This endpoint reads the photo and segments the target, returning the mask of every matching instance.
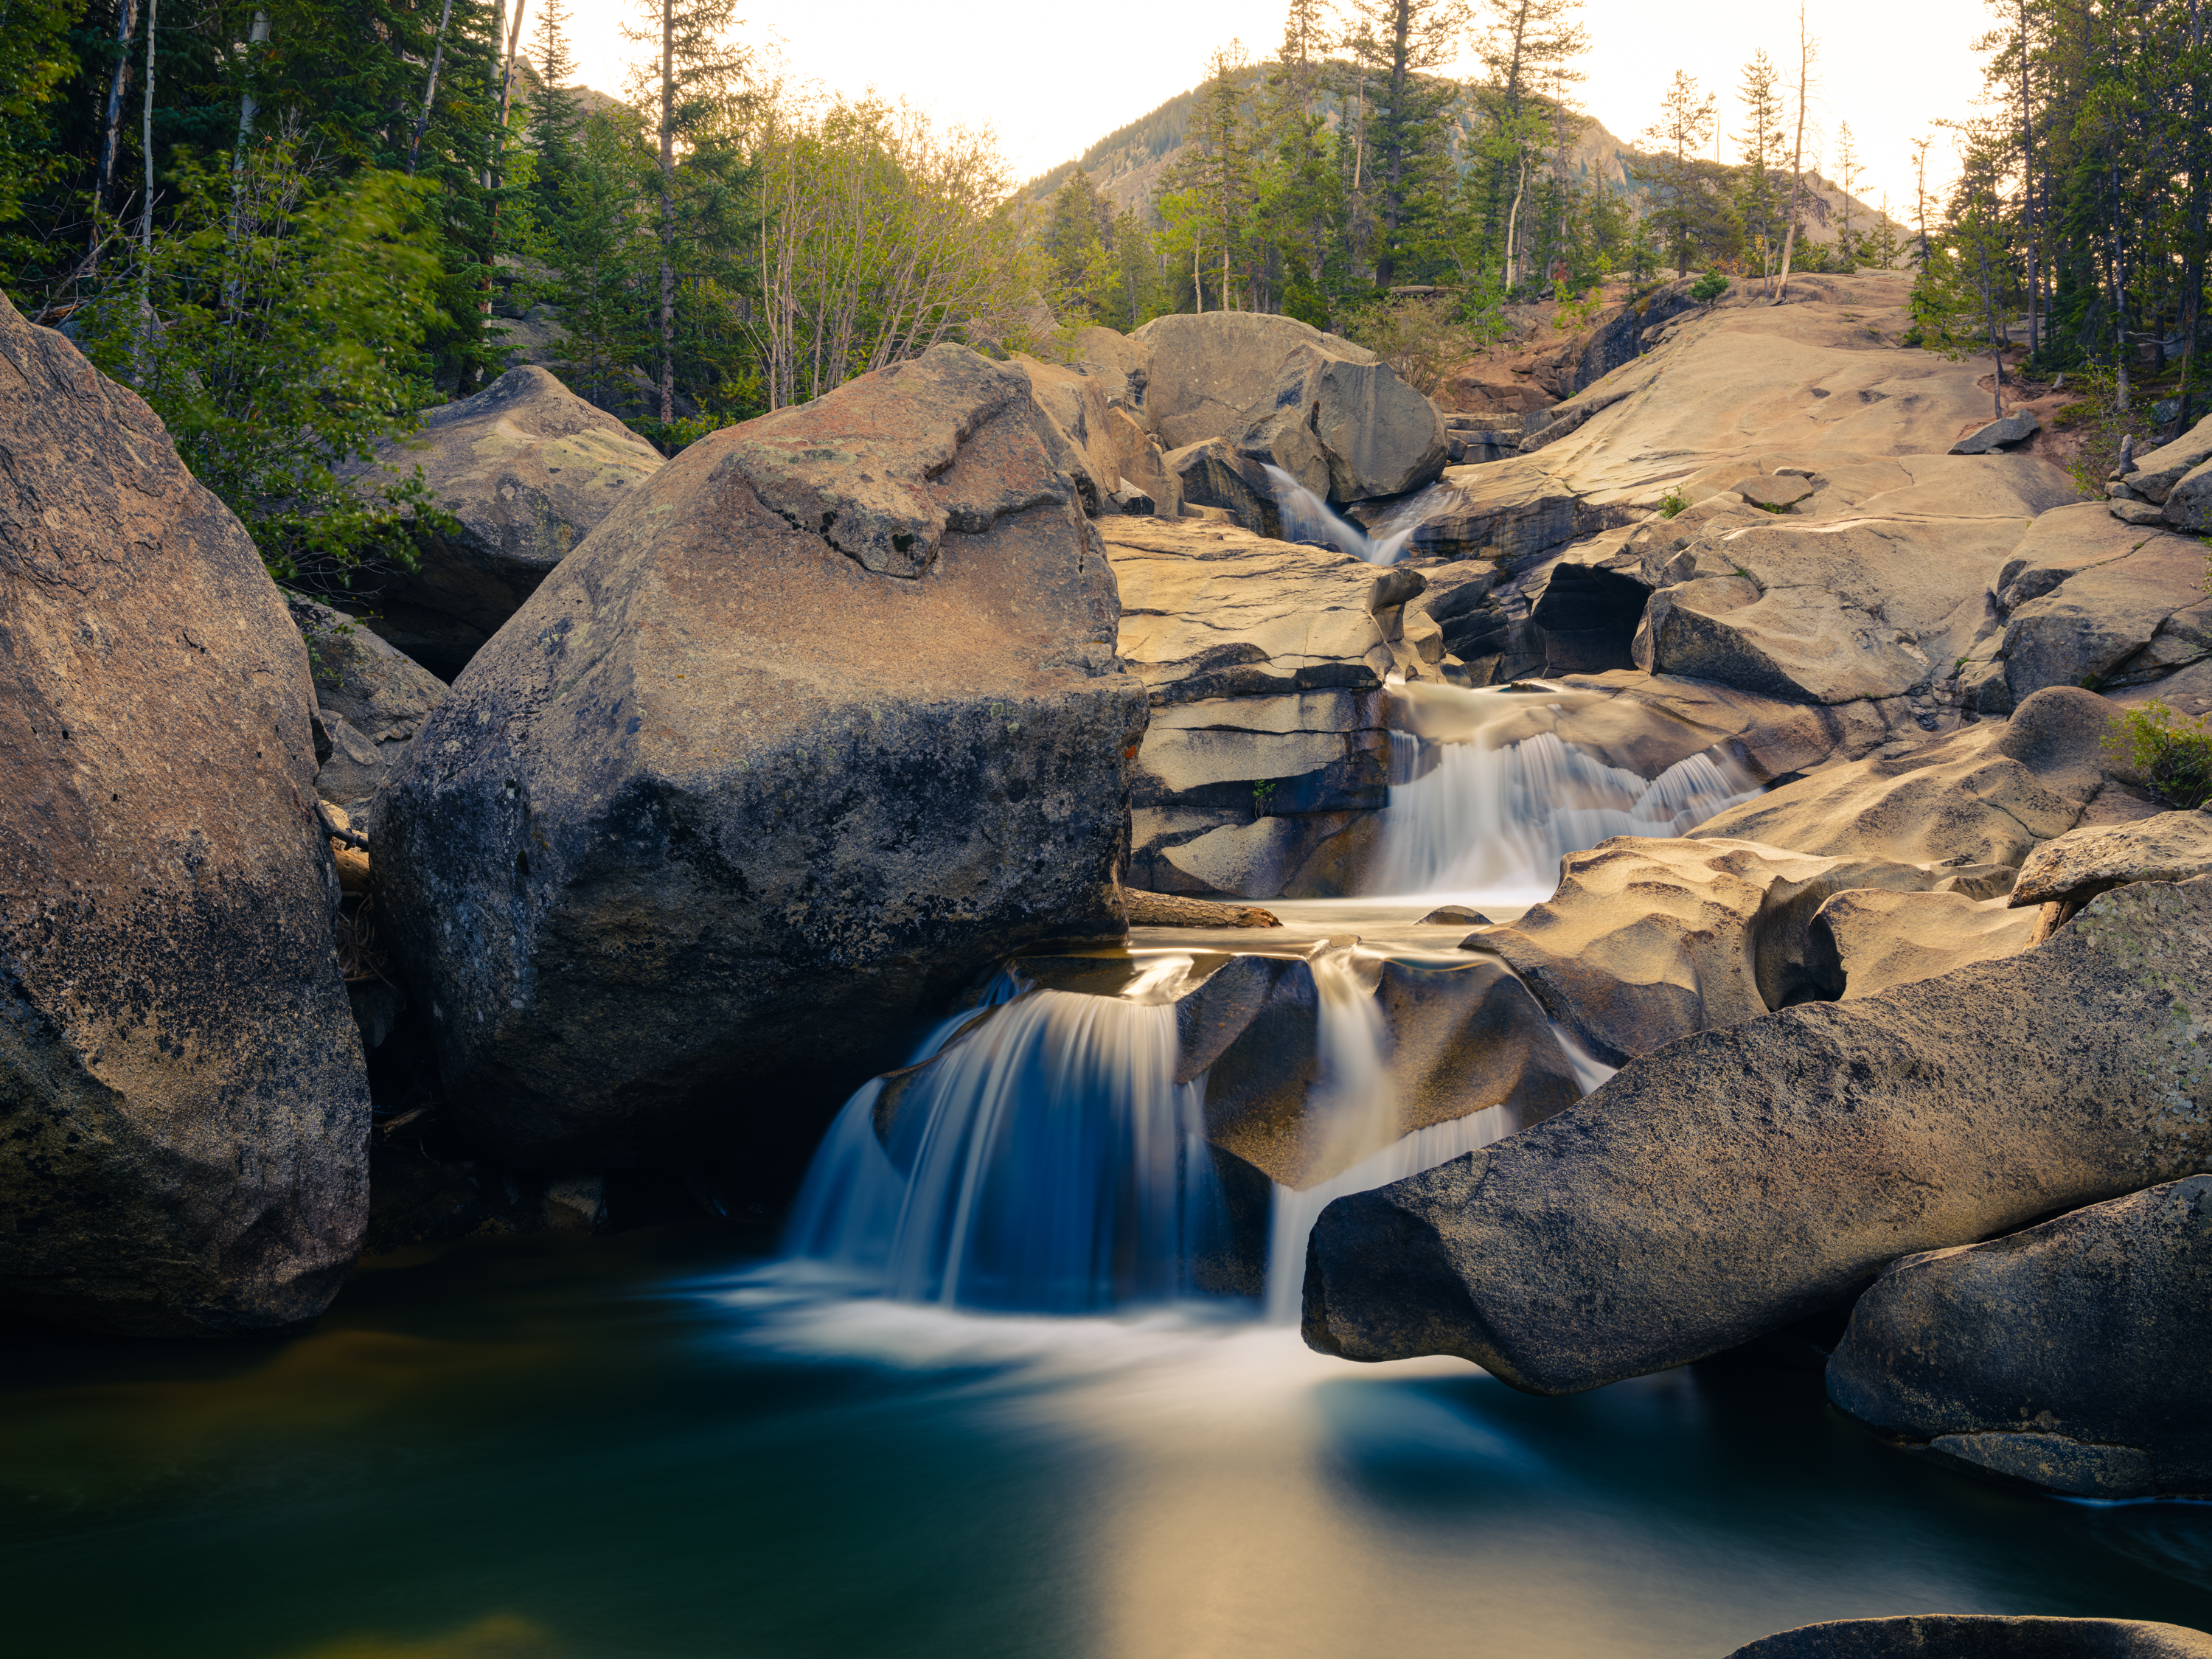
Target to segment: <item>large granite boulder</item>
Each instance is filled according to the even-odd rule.
[[[2126,475],[2125,483],[2135,494],[2152,502],[2166,502],[2173,487],[2185,477],[2212,459],[2212,416],[2207,416],[2176,439],[2136,458],[2134,469]]]
[[[1435,479],[1448,459],[1442,420],[1433,404],[1368,350],[1286,316],[1227,312],[1158,318],[1131,337],[1148,355],[1143,412],[1170,453],[1214,437],[1231,441],[1247,459],[1279,467],[1316,495],[1345,502],[1402,494]]]
[[[1938,521],[1869,519],[1843,526],[1755,525],[1711,537],[1711,557],[1690,577],[1654,592],[1632,647],[1636,665],[1650,672],[1713,681],[1783,699],[1829,703],[1907,696],[1951,675],[1982,630],[1991,581],[2027,526],[2024,518]]]
[[[132,394],[98,374],[68,342],[0,305],[0,1302],[46,1317],[146,1334],[217,1334],[275,1328],[320,1313],[354,1259],[366,1215],[368,1090],[332,934],[337,884],[314,806],[313,693],[306,648],[244,528],[182,465],[160,421]]]
[[[1513,924],[1471,934],[1462,947],[1493,951],[1508,961],[1556,1020],[1576,1032],[1600,1058],[1615,1065],[1695,1032],[1731,1025],[1828,992],[1814,971],[1809,932],[1814,915],[1832,896],[1853,889],[1923,891],[1938,878],[1925,867],[1879,857],[1820,857],[1743,841],[1618,837],[1564,858],[1557,891]]]
[[[2212,1176],[2198,1175],[2098,1204],[1986,1243],[1904,1256],[1862,1295],[1827,1370],[1829,1395],[1850,1414],[1963,1463],[2066,1494],[2103,1498],[2212,1493],[2212,1367],[2205,1364],[2204,1336],[2212,1316]]]
[[[1727,1659],[2212,1659],[2212,1634],[2169,1624],[2126,1620],[1967,1614],[1921,1614],[1821,1622],[1764,1637],[1735,1650]]]
[[[1113,935],[1124,926],[1115,883],[1127,848],[1127,775],[1145,727],[1145,690],[1115,658],[1115,574],[1036,434],[1027,377],[962,347],[946,346],[691,446],[624,501],[476,659],[419,733],[380,816],[374,880],[386,928],[430,1017],[453,1120],[515,1165],[588,1170],[696,1152],[780,1174],[802,1160],[837,1102],[862,1079],[898,1063],[926,1021],[983,964],[1042,938]]]
[[[2023,862],[2008,903],[2021,907],[2055,902],[2081,903],[2100,892],[2137,881],[2179,881],[2212,872],[2212,812],[2169,811],[2130,823],[2082,827],[2041,844]]]
[[[482,392],[428,411],[420,432],[380,448],[364,483],[380,485],[419,466],[432,495],[459,524],[457,531],[425,538],[419,570],[389,580],[370,626],[406,653],[449,680],[514,612],[562,558],[664,463],[659,453],[618,420],[578,397],[542,367],[511,368]]]
[[[1709,1356],[1858,1294],[1897,1256],[1984,1240],[2050,1214],[2212,1169],[2212,1073],[2202,1058],[2212,1024],[2212,878],[2176,885],[2142,884],[2100,896],[2053,939],[2026,953],[1845,1003],[1812,1003],[1684,1039],[1637,1060],[1567,1113],[1432,1172],[1329,1205],[1311,1238],[1305,1291],[1304,1334],[1315,1348],[1362,1361],[1455,1352],[1532,1393],[1566,1394]]]
[[[447,684],[396,649],[362,623],[328,607],[295,598],[288,603],[307,646],[318,702],[318,796],[355,814],[373,817],[374,805],[422,721],[447,695]]]
[[[2003,631],[1984,657],[1978,654],[1966,677],[1969,702],[1984,713],[2003,713],[2036,690],[2050,686],[2124,687],[2150,684],[2212,653],[2212,607],[2204,601],[2205,550],[2191,538],[2115,520],[2102,503],[2083,502],[2053,509],[2037,519],[1990,585]]]
[[[1424,588],[1419,574],[1203,521],[1109,518],[1098,522],[1121,594],[1119,651],[1146,686],[1152,712],[1134,769],[1132,882],[1160,891],[1231,893],[1248,897],[1336,896],[1350,892],[1388,800],[1389,738],[1382,688],[1391,675],[1435,678],[1441,633],[1431,620],[1408,612]]]
[[[1457,559],[1482,558],[1509,565],[1565,546],[1577,533],[1574,492],[1532,463],[1517,459],[1446,471],[1438,489],[1421,502],[1422,520],[1406,544],[1407,554]]]

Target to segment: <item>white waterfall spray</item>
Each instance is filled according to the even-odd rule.
[[[1202,1083],[1176,1085],[1176,1036],[1173,1006],[1145,1001],[1142,978],[1121,998],[1030,989],[983,1017],[966,1014],[933,1034],[933,1063],[913,1076],[870,1082],[847,1103],[811,1170],[786,1238],[789,1254],[839,1266],[900,1300],[1030,1311],[1081,1312],[1177,1295],[1207,1229],[1218,1224],[1218,1198],[1203,1138]],[[879,1139],[875,1115],[885,1086],[903,1089],[888,1136]],[[1154,975],[1179,975],[1189,963],[1176,957],[1155,965]]]
[[[1394,733],[1394,772],[1379,866],[1369,885],[1379,894],[1465,896],[1508,905],[1537,903],[1555,890],[1561,858],[1615,836],[1675,836],[1760,792],[1759,784],[1741,765],[1718,749],[1690,755],[1650,781],[1627,769],[1613,767],[1546,731],[1511,742],[1498,741],[1497,729],[1528,702],[1495,690],[1458,691],[1472,712],[1463,737],[1435,744],[1435,765],[1424,775],[1414,776],[1417,738]],[[1447,689],[1423,688],[1431,698]]]
[[[1441,488],[1433,485],[1407,500],[1371,531],[1364,530],[1346,520],[1285,470],[1268,464],[1262,464],[1274,489],[1275,504],[1285,541],[1322,543],[1374,564],[1389,565],[1401,558],[1409,540],[1437,504]]]

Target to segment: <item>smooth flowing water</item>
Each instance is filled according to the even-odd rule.
[[[1328,545],[1371,563],[1387,565],[1397,562],[1414,533],[1435,510],[1446,490],[1434,484],[1401,503],[1384,521],[1367,531],[1345,519],[1283,469],[1262,463],[1273,485],[1285,540]]]
[[[1292,1330],[1165,1308],[1139,1319],[1000,1318],[817,1293],[793,1271],[760,1265],[769,1241],[708,1225],[610,1240],[495,1240],[357,1276],[311,1335],[246,1345],[115,1342],[18,1325],[0,1328],[0,1565],[11,1653],[83,1659],[1715,1659],[1752,1636],[1817,1619],[1920,1610],[2123,1615],[2212,1626],[2212,1506],[2065,1504],[1967,1481],[1888,1447],[1827,1408],[1815,1375],[1699,1366],[1561,1401],[1523,1397],[1456,1360],[1350,1366],[1304,1351]]]
[[[1547,730],[1510,742],[1501,738],[1534,693],[1424,686],[1425,696],[1462,704],[1464,732],[1453,741],[1433,742],[1399,731],[1380,863],[1368,884],[1378,894],[1442,896],[1525,906],[1543,900],[1557,888],[1560,858],[1615,836],[1675,836],[1759,793],[1759,784],[1734,759],[1717,750],[1690,755],[1650,780],[1597,759]]]

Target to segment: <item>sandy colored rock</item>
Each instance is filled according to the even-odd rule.
[[[2212,1659],[2212,1634],[2177,1626],[2135,1620],[2022,1616],[1932,1614],[1839,1620],[1806,1626],[1759,1639],[1735,1650],[1728,1659]]]
[[[46,1318],[143,1334],[209,1335],[270,1330],[320,1313],[353,1261],[366,1215],[368,1087],[332,939],[337,882],[314,804],[313,694],[306,648],[244,528],[184,467],[161,422],[136,396],[100,375],[61,337],[0,306],[0,1302]]]
[[[1028,378],[1036,413],[1037,430],[1054,468],[1068,475],[1088,515],[1111,509],[1109,499],[1120,486],[1121,458],[1103,381],[1078,371],[1018,354],[1011,360]]]
[[[1921,866],[1875,857],[1823,858],[1747,842],[1619,836],[1564,859],[1555,894],[1511,925],[1470,935],[1462,947],[1494,952],[1510,963],[1555,1020],[1576,1032],[1600,1058],[1615,1065],[1692,1033],[1735,1024],[1825,992],[1814,973],[1808,931],[1814,914],[1829,897],[1850,888],[1923,890],[1936,878]]]
[[[2038,520],[1999,578],[1999,601],[2009,613],[1996,659],[2002,663],[2006,690],[2015,702],[2048,685],[2101,685],[2125,677],[2170,617],[2202,602],[2206,551],[2197,541],[2171,533],[2117,522],[2098,503],[2082,503],[2047,514]]]
[[[763,1169],[798,1162],[845,1093],[899,1060],[919,1030],[982,964],[1038,938],[1119,933],[1129,765],[1143,732],[1144,689],[1115,661],[1114,574],[1036,435],[1027,378],[962,347],[946,346],[690,447],[564,562],[431,715],[385,799],[374,865],[380,913],[432,1024],[453,1121],[518,1167],[601,1169],[706,1149]]]
[[[1225,928],[1279,928],[1282,923],[1271,913],[1258,907],[1224,904],[1181,895],[1170,895],[1125,888],[1123,894],[1129,927]]]
[[[542,367],[512,368],[480,392],[428,411],[419,433],[380,448],[363,483],[380,485],[419,466],[433,497],[459,520],[459,531],[428,539],[419,571],[389,581],[371,627],[410,656],[449,679],[532,593],[550,569],[622,501],[664,464],[659,452],[614,417],[576,396]]]
[[[1304,1326],[1310,1346],[1357,1360],[1455,1352],[1533,1393],[1570,1393],[1711,1355],[1859,1292],[1899,1255],[1988,1239],[2038,1218],[2212,1168],[2212,1074],[2202,1060],[2212,1002],[2212,878],[2177,885],[2139,884],[2100,896],[2057,937],[2030,952],[1846,1003],[1814,1003],[1686,1038],[1640,1059],[1560,1117],[1425,1175],[1329,1205],[1310,1246]]]
[[[1979,898],[1960,890],[1882,890],[1866,889],[1838,892],[1821,904],[1809,925],[1810,975],[1829,995],[1849,1000],[1874,995],[1896,986],[1940,976],[1962,967],[2016,955],[2038,943],[2041,931],[2038,915],[2008,908],[2002,895]]]
[[[2212,872],[2212,815],[2201,811],[2173,811],[2132,823],[2076,829],[2038,846],[2024,860],[2009,902],[2016,907],[2057,902],[2078,903],[2112,888],[2138,881],[2174,882]]]
[[[1759,475],[1741,480],[1732,491],[1750,506],[1771,512],[1787,509],[1814,494],[1814,484],[1808,477],[1801,476],[1775,477]]]
[[[2105,698],[2075,688],[2051,688],[2031,697],[2008,722],[1982,722],[1896,757],[1884,752],[1797,781],[1718,815],[1689,833],[1692,838],[1723,837],[1755,840],[1807,853],[1838,856],[1877,856],[1911,864],[2018,865],[2035,845],[2071,830],[2106,782],[2106,739],[2117,708]]]
[[[1860,1298],[1827,1370],[1829,1396],[1852,1415],[1968,1464],[2072,1495],[2105,1498],[2212,1493],[2212,1368],[2203,1364],[2205,1323],[2212,1316],[2212,1176],[2198,1175],[2106,1201],[1984,1243],[1906,1256],[1891,1266]]]
[[[1576,531],[1574,493],[1532,462],[1517,458],[1475,466],[1447,469],[1436,489],[1423,502],[1423,520],[1406,545],[1413,555],[1510,561],[1528,558],[1570,543]]]
[[[1299,347],[1311,347],[1329,358],[1358,365],[1376,361],[1366,349],[1285,315],[1243,312],[1166,315],[1145,325],[1128,337],[1145,355],[1148,377],[1144,399],[1144,415],[1165,448],[1171,451],[1212,436],[1238,441],[1253,424],[1286,361]]]

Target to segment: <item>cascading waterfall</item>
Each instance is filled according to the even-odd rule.
[[[1220,1220],[1220,1200],[1203,1137],[1203,1081],[1176,1085],[1175,1010],[1146,994],[1188,969],[1188,958],[1157,962],[1119,998],[1025,988],[1002,975],[990,1000],[1005,1003],[983,1018],[969,1012],[939,1027],[917,1058],[927,1069],[865,1085],[845,1106],[808,1174],[786,1237],[789,1255],[833,1266],[893,1298],[975,1308],[1073,1313],[1173,1297],[1184,1289],[1188,1263]],[[874,1121],[884,1088],[903,1087],[886,1146]]]
[[[1740,765],[1719,750],[1691,755],[1648,781],[1631,769],[1612,767],[1547,732],[1507,744],[1494,741],[1493,726],[1516,712],[1501,693],[1462,692],[1471,704],[1486,697],[1498,705],[1490,722],[1476,724],[1465,739],[1436,744],[1436,765],[1424,775],[1415,776],[1419,738],[1394,734],[1393,774],[1379,868],[1370,884],[1380,894],[1463,896],[1504,904],[1539,902],[1555,890],[1561,858],[1615,836],[1674,836],[1759,793],[1759,784]]]
[[[1436,506],[1439,489],[1434,485],[1407,500],[1372,531],[1364,530],[1339,515],[1323,501],[1283,469],[1262,463],[1273,488],[1276,505],[1285,541],[1323,544],[1378,565],[1395,563],[1412,537]]]

